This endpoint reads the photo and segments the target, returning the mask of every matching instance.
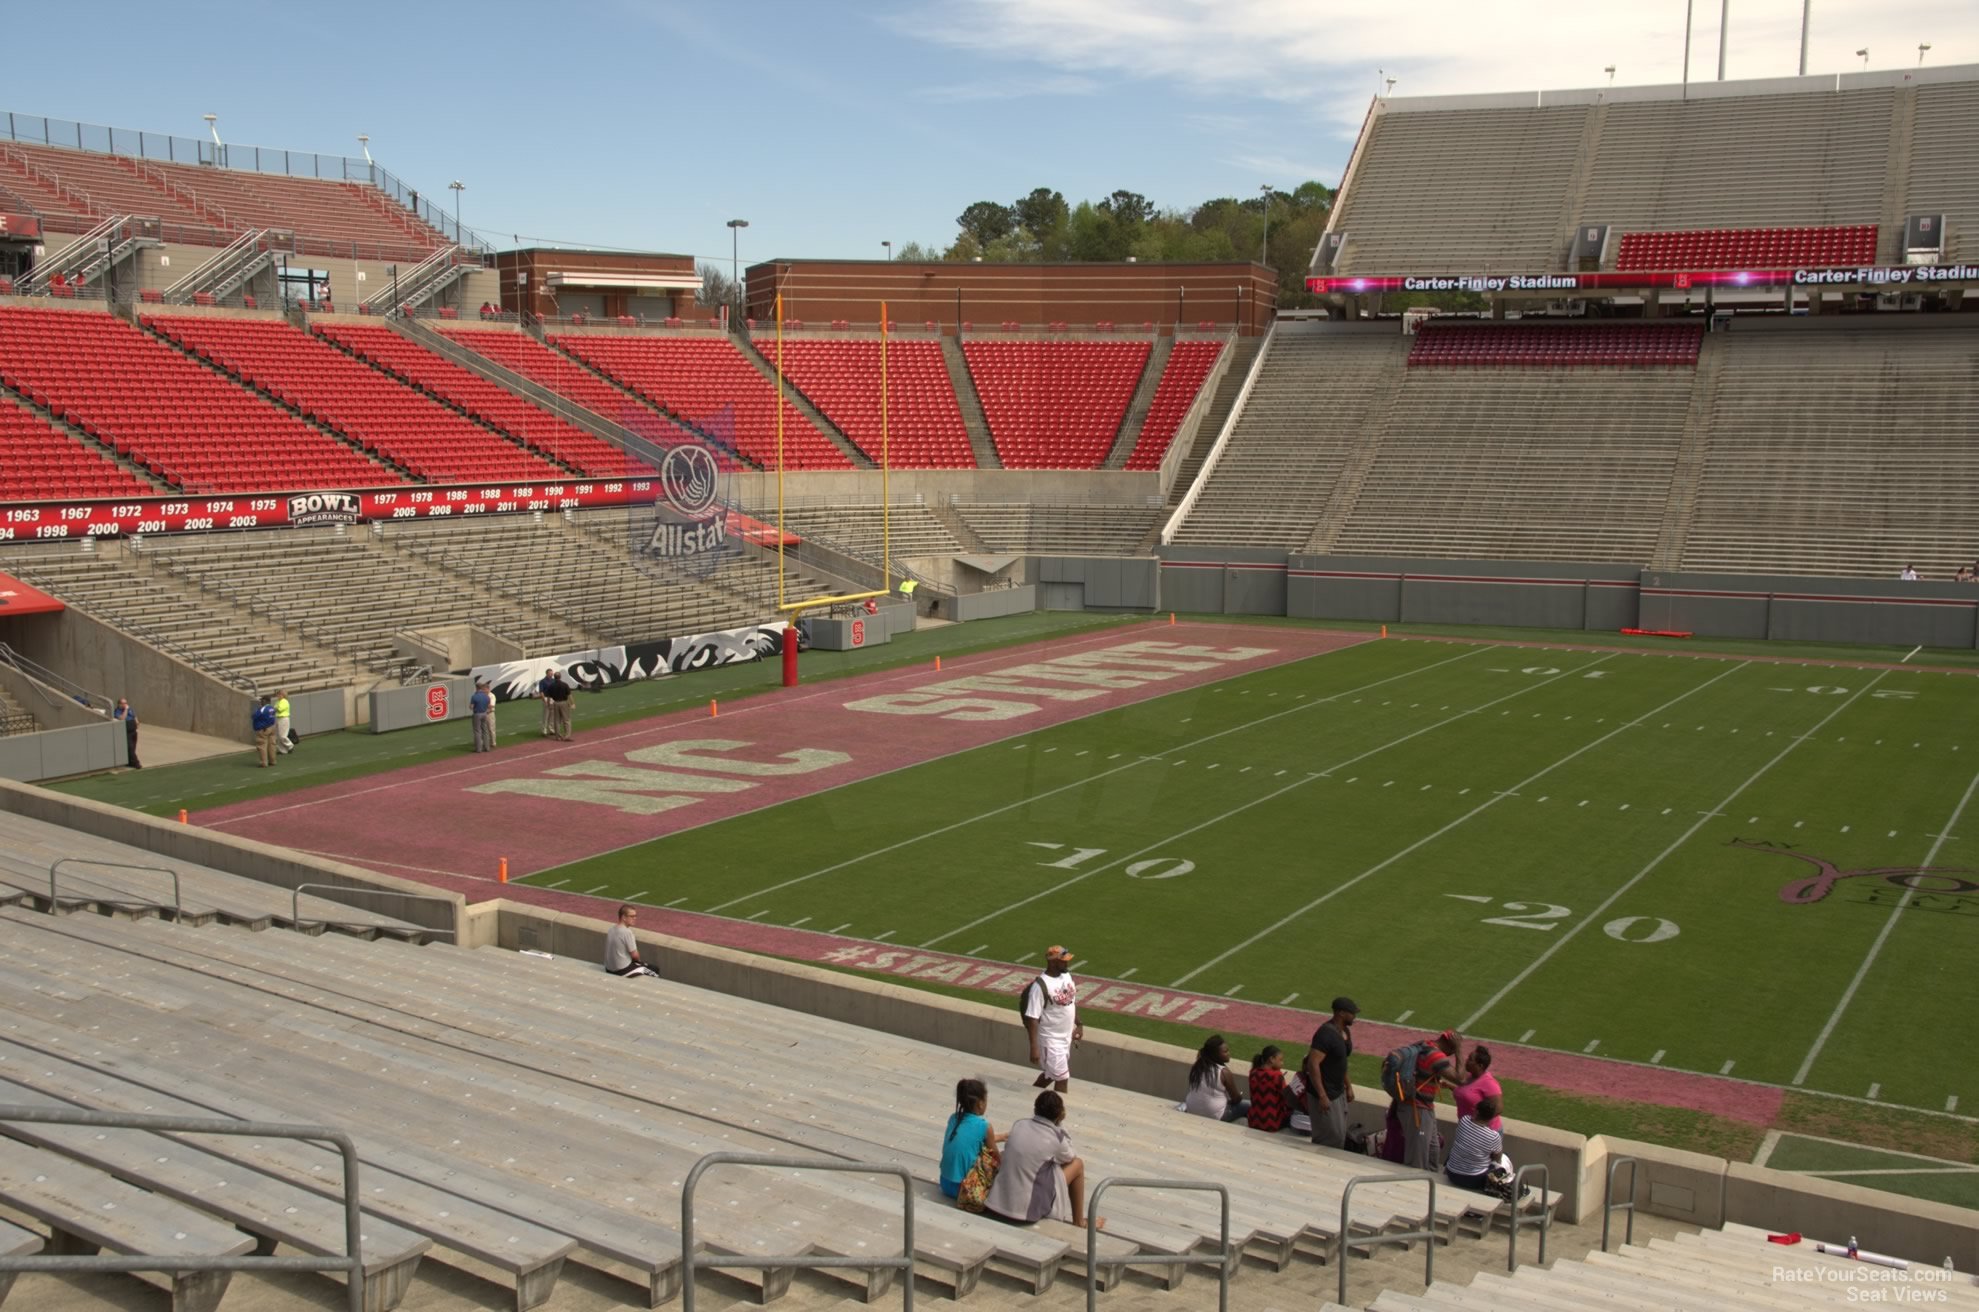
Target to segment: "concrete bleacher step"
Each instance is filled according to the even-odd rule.
[[[46,1245],[42,1237],[4,1220],[0,1220],[0,1258],[30,1256],[41,1252]],[[13,1286],[18,1273],[10,1271],[0,1271],[0,1303],[4,1303]]]
[[[211,1214],[258,1238],[264,1247],[280,1241],[313,1255],[339,1256],[345,1252],[346,1222],[343,1207],[267,1176],[242,1172],[236,1164],[147,1132],[31,1123],[10,1124],[6,1132],[13,1137],[86,1164],[144,1190]],[[398,1305],[431,1241],[378,1218],[368,1218],[361,1236],[365,1267],[365,1307],[368,1312],[389,1312]],[[0,1102],[58,1109],[65,1103],[10,1081],[0,1080]]]
[[[0,1201],[49,1225],[51,1254],[91,1254],[104,1250],[123,1255],[169,1257],[236,1257],[254,1250],[254,1239],[183,1205],[123,1183],[100,1171],[27,1144],[15,1144],[0,1156]],[[213,1312],[225,1292],[232,1274],[224,1271],[194,1271],[169,1274],[172,1312]]]
[[[1104,469],[1122,469],[1139,438],[1163,372],[1173,351],[1175,337],[1157,335],[1152,341],[1150,351],[1111,446],[1098,467]]]
[[[957,336],[941,336],[940,343],[944,364],[961,413],[973,456],[979,468],[1002,468],[976,386]]]

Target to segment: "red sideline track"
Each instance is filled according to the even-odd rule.
[[[491,872],[504,854],[523,872],[538,870],[1138,701],[1367,641],[1366,635],[1196,623],[1138,626],[952,660],[941,674],[924,667],[834,681],[819,688],[763,693],[716,719],[699,710],[660,717],[556,744],[535,737],[536,708],[524,702],[503,709],[510,746],[482,759],[438,763],[203,812],[198,823],[400,874],[479,899],[493,892]],[[1014,994],[1033,976],[1034,969],[711,916],[649,907],[647,929],[663,935],[993,993]],[[684,757],[679,744],[716,738],[748,745],[731,753],[761,764],[825,744],[851,759],[802,774],[744,776],[753,785],[642,815],[523,793],[475,791],[524,779],[595,787],[631,753],[702,770],[714,756]],[[1690,1108],[1752,1124],[1769,1125],[1780,1113],[1782,1090],[1737,1080],[1495,1043],[1499,1074],[1563,1091]],[[856,707],[880,696],[910,702],[958,679],[1003,676],[1021,684],[1020,667],[1072,656],[1108,669],[1107,652],[1210,665],[1074,701],[1027,701],[1006,686],[950,691],[985,703],[1014,702],[1033,708],[1003,719],[954,720],[936,716],[905,717]],[[1082,980],[1082,1006],[1272,1038],[1298,1052],[1321,1017],[1316,1013],[1120,982]],[[614,902],[519,883],[502,889],[514,901],[608,919]],[[1363,1021],[1356,1029],[1359,1050],[1381,1052],[1416,1032]],[[1232,659],[1188,658],[1144,643],[1214,648]]]

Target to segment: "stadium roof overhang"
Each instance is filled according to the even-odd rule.
[[[1635,272],[1600,271],[1576,273],[1459,273],[1313,276],[1306,278],[1307,291],[1324,295],[1358,295],[1391,292],[1463,292],[1493,295],[1572,296],[1641,293],[1663,291],[1792,289],[1884,292],[1979,286],[1979,265],[1956,263],[1885,266],[1835,266],[1761,269]]]
[[[637,291],[701,290],[701,278],[696,274],[677,274],[636,272],[613,270],[560,270],[548,272],[545,277],[545,284],[553,289],[565,286]]]
[[[0,574],[0,617],[60,612],[67,608],[63,602],[9,575]]]

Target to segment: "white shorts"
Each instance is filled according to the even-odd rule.
[[[1046,1078],[1055,1082],[1069,1080],[1069,1056],[1071,1045],[1069,1040],[1055,1041],[1040,1037],[1038,1044],[1040,1056],[1039,1069]]]

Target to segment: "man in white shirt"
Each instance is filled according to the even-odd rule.
[[[1069,1086],[1069,1055],[1073,1042],[1083,1038],[1083,1026],[1078,1022],[1076,1004],[1077,984],[1068,971],[1072,955],[1064,946],[1048,947],[1045,972],[1026,987],[1022,1016],[1029,1040],[1031,1060],[1041,1071],[1034,1087],[1054,1086],[1062,1094]]]
[[[632,926],[636,919],[637,909],[629,904],[619,907],[617,922],[607,933],[603,967],[610,974],[623,977],[659,977],[658,972],[647,966],[640,958]]]
[[[1901,581],[1919,581],[1920,577],[1919,573],[1914,565],[1906,565],[1901,572],[1899,577]]]

